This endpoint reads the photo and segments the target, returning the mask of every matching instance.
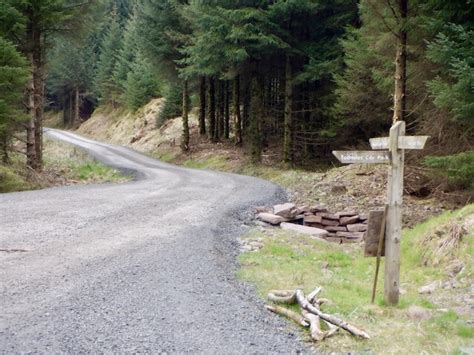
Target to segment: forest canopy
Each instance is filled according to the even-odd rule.
[[[16,137],[25,134],[27,163],[33,169],[42,170],[42,128],[43,110],[62,110],[65,125],[75,127],[88,118],[95,108],[104,105],[136,110],[155,97],[165,97],[165,104],[156,121],[158,127],[168,119],[181,115],[183,119],[182,147],[185,152],[190,146],[188,116],[195,106],[199,117],[199,133],[213,142],[229,140],[245,147],[254,162],[260,161],[262,152],[270,145],[280,148],[283,161],[292,164],[303,164],[328,157],[334,147],[367,144],[368,138],[385,134],[396,114],[405,120],[410,133],[432,135],[430,154],[443,155],[472,150],[474,133],[474,8],[468,1],[370,0],[240,0],[113,0],[91,1],[57,0],[5,0],[0,5],[0,58],[9,58],[10,64],[1,63],[19,74],[10,82],[8,71],[0,70],[0,130],[2,155],[7,157]],[[396,67],[400,57],[404,65]],[[4,94],[8,82],[8,95]]]

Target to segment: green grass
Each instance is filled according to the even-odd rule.
[[[251,232],[246,238],[262,238],[265,245],[260,251],[242,254],[240,258],[241,264],[240,277],[244,280],[255,284],[260,295],[264,298],[269,289],[290,289],[301,287],[308,293],[317,286],[323,287],[321,297],[330,299],[332,303],[324,306],[324,310],[341,316],[345,319],[367,330],[372,337],[370,341],[362,341],[342,333],[321,343],[321,350],[325,352],[350,352],[399,353],[450,353],[474,343],[473,326],[466,323],[466,315],[457,313],[456,308],[463,301],[458,299],[461,294],[468,292],[473,279],[472,267],[474,255],[473,251],[474,237],[473,233],[464,237],[461,247],[451,252],[450,259],[456,258],[464,261],[465,269],[456,278],[459,285],[455,290],[438,289],[433,296],[422,295],[418,294],[418,288],[434,280],[443,280],[447,278],[444,270],[445,264],[425,266],[422,252],[423,248],[433,248],[438,245],[436,239],[423,246],[426,235],[433,232],[436,228],[451,221],[460,221],[467,216],[474,214],[474,205],[470,205],[461,210],[445,213],[409,230],[404,230],[402,239],[401,284],[403,294],[399,305],[395,307],[385,306],[383,299],[383,261],[382,263],[375,306],[370,304],[371,292],[376,259],[363,257],[363,246],[358,244],[338,245],[276,229],[264,234],[258,231]],[[432,311],[432,319],[415,323],[407,317],[407,308],[411,305],[419,305]]]
[[[24,176],[25,172],[22,172],[20,167],[15,162],[11,165],[0,165],[0,193],[3,193],[17,191],[29,190],[33,188],[33,184]]]
[[[92,183],[121,182],[129,180],[130,178],[122,175],[119,171],[103,164],[91,158],[88,154],[81,150],[65,143],[53,140],[45,140],[44,157],[45,165],[45,169],[60,171],[63,176],[68,179],[83,182]]]
[[[0,193],[37,189],[68,183],[91,183],[124,182],[130,180],[130,176],[125,176],[115,169],[109,167],[93,159],[83,151],[65,143],[48,139],[44,140],[44,169],[42,173],[28,173],[25,164],[25,157],[18,154],[12,154],[10,164],[0,164]]]

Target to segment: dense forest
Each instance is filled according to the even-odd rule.
[[[190,149],[188,116],[193,108],[199,115],[199,133],[213,142],[228,140],[244,146],[253,162],[259,162],[263,150],[271,144],[281,149],[283,160],[292,166],[327,158],[332,148],[365,145],[370,137],[385,135],[393,120],[405,119],[409,133],[431,135],[430,148],[422,154],[451,157],[430,160],[435,165],[465,159],[474,141],[474,8],[468,0],[364,0],[356,1],[332,0],[103,0],[93,1],[71,0],[1,0],[0,7],[0,152],[4,163],[8,163],[10,151],[24,151],[28,168],[42,170],[42,131],[44,110],[62,110],[66,126],[76,127],[102,104],[136,110],[155,97],[165,97],[165,103],[156,120],[157,128],[170,118],[182,116],[183,128],[182,150]]]

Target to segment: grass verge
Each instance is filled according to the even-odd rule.
[[[474,246],[474,233],[473,228],[474,204],[460,210],[444,213],[410,229],[404,230],[402,239],[401,282],[402,295],[400,305],[396,307],[385,306],[383,300],[383,272],[379,279],[378,292],[375,305],[370,305],[370,298],[376,259],[363,257],[361,244],[353,245],[338,245],[294,234],[278,229],[266,229],[262,231],[254,231],[245,238],[262,240],[265,246],[258,251],[245,253],[240,256],[241,267],[240,277],[244,280],[255,284],[260,295],[264,298],[269,289],[290,289],[301,287],[308,293],[317,286],[323,286],[321,297],[330,299],[333,303],[323,306],[323,310],[335,314],[367,330],[373,339],[366,341],[358,340],[343,332],[323,342],[318,349],[325,352],[413,353],[460,353],[472,351],[474,342],[473,327],[467,320],[472,320],[472,297]],[[441,258],[434,261],[423,251],[436,249],[450,241],[450,236],[441,232],[453,224],[461,224],[465,221],[472,221],[460,243],[456,244]],[[434,281],[455,283],[455,288],[438,287],[432,295],[421,295],[417,288]],[[429,320],[414,321],[409,315],[408,309],[409,305],[419,305],[432,315]],[[464,266],[461,272],[454,276],[449,276],[446,270],[453,261],[461,261]]]
[[[14,153],[11,157],[11,163],[6,165],[0,163],[0,193],[38,189],[54,186],[77,184],[100,183],[106,183],[111,182],[115,183],[129,181],[131,178],[122,174],[117,170],[106,166],[90,157],[86,152],[65,143],[49,139],[44,139],[44,170],[40,174],[29,171],[25,168],[25,162],[24,157]]]

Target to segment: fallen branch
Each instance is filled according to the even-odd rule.
[[[320,318],[345,330],[352,334],[366,339],[370,339],[370,337],[365,331],[361,330],[354,326],[332,315],[324,313],[316,307],[309,303],[305,297],[304,293],[301,289],[297,289],[295,293],[297,301],[301,308],[307,311],[316,315]]]
[[[321,341],[326,337],[326,333],[321,330],[320,324],[320,320],[319,316],[316,315],[305,310],[304,309],[302,313],[304,318],[310,325],[310,330],[311,338],[316,341]]]
[[[317,296],[321,291],[323,289],[320,287],[318,287],[314,290],[309,294],[308,293],[307,299],[309,303],[314,304]]]
[[[291,310],[285,308],[280,306],[274,305],[265,305],[265,308],[270,311],[277,314],[282,315],[292,320],[299,325],[306,327],[310,324],[306,321],[304,317]]]
[[[271,290],[268,294],[267,296],[268,300],[269,300],[276,303],[289,304],[295,304],[296,302],[296,295],[295,291],[277,290]]]

